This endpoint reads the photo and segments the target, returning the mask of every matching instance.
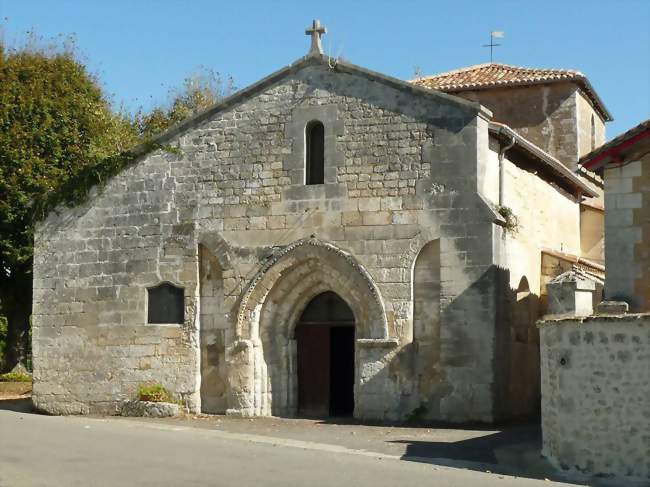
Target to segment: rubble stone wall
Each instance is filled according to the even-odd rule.
[[[576,470],[591,474],[613,475],[624,477],[650,479],[650,314],[618,316],[595,316],[583,318],[570,318],[540,322],[542,386],[542,410],[543,452],[557,467]]]

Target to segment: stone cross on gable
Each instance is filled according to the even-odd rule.
[[[327,32],[326,28],[319,23],[321,22],[317,19],[313,21],[312,28],[306,30],[305,33],[307,35],[311,35],[311,45],[309,55],[318,54],[323,54],[321,42],[321,35],[326,34]]]

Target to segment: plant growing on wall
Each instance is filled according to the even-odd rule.
[[[504,225],[503,225],[506,231],[512,234],[517,234],[519,227],[519,222],[517,217],[511,208],[506,206],[499,205],[496,209],[499,214],[503,217],[505,221]]]
[[[185,79],[179,89],[170,89],[169,94],[170,101],[165,105],[157,107],[146,113],[141,110],[134,116],[134,121],[140,136],[144,138],[152,137],[165,130],[171,126],[213,106],[226,96],[234,92],[235,86],[232,77],[224,76],[213,70],[202,66]]]

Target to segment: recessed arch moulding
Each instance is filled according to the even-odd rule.
[[[390,339],[384,304],[378,289],[367,272],[347,253],[331,244],[311,238],[298,241],[276,252],[270,256],[251,282],[241,301],[236,323],[236,339],[226,352],[228,368],[229,404],[228,414],[247,416],[279,415],[292,416],[296,414],[298,393],[297,387],[295,326],[308,303],[316,296],[326,291],[334,291],[349,305],[355,315],[355,417],[370,417],[377,400],[371,383],[375,382],[378,374],[385,373],[386,355],[391,353],[397,345],[397,339]]]

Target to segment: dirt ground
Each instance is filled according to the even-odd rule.
[[[30,397],[32,390],[32,386],[31,382],[0,382],[0,400],[6,400],[25,399]]]

